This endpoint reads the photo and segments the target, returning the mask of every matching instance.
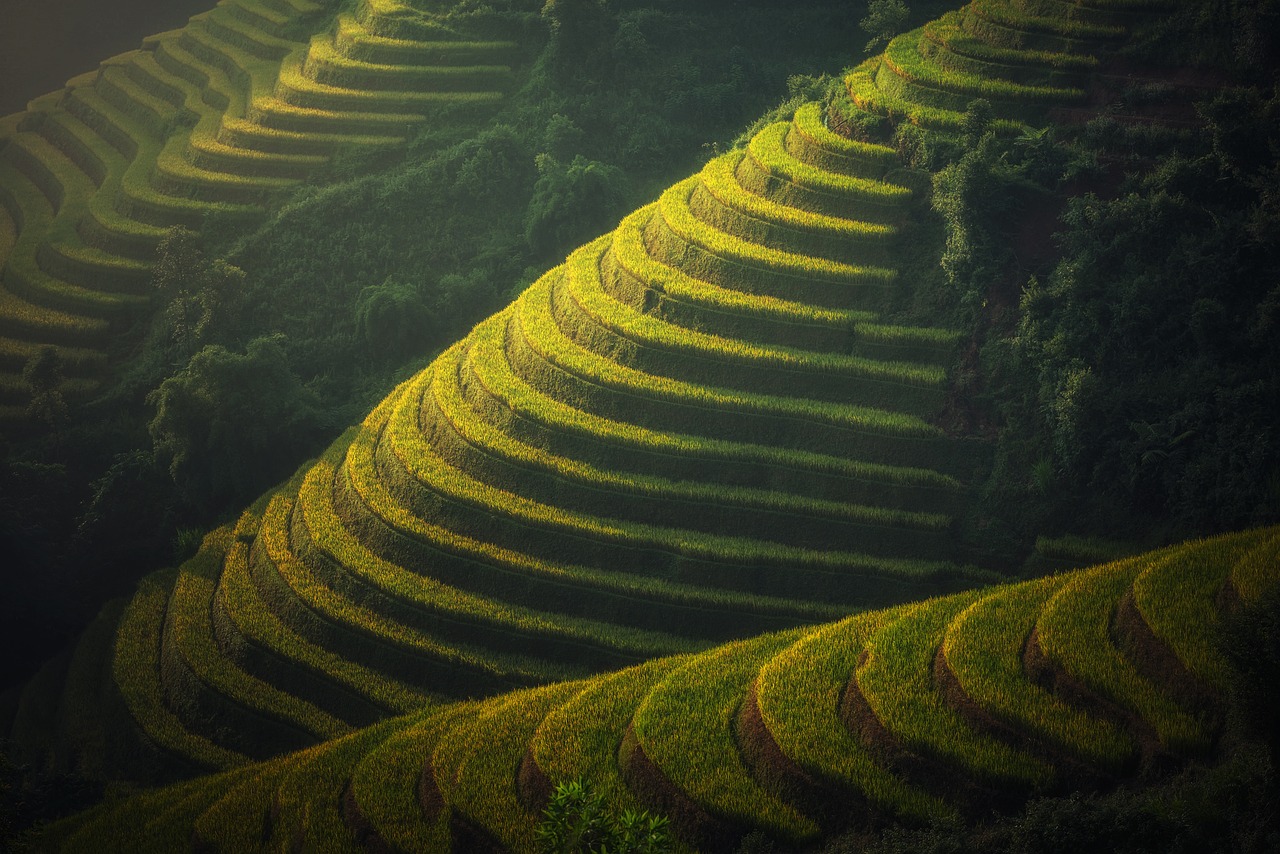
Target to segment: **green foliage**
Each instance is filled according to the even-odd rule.
[[[525,239],[537,257],[547,257],[561,250],[564,246],[582,242],[616,221],[624,209],[625,192],[621,170],[576,154],[567,164],[548,153],[538,155],[537,162],[539,176],[525,214],[524,229]],[[551,141],[553,148],[564,148],[568,142],[562,137]]]
[[[69,416],[68,407],[62,391],[65,382],[64,361],[56,347],[46,345],[28,360],[23,368],[22,377],[32,393],[27,406],[27,416],[43,424],[51,431],[55,432],[65,425]]]
[[[1026,376],[1029,404],[1040,413],[1027,428],[1045,431],[1040,446],[1050,452],[1068,494],[1103,494],[1131,514],[1163,518],[1187,530],[1211,531],[1274,518],[1280,511],[1280,470],[1270,421],[1262,414],[1279,390],[1271,366],[1277,357],[1274,323],[1280,253],[1276,251],[1275,163],[1265,141],[1280,139],[1273,98],[1231,91],[1204,105],[1212,151],[1173,154],[1129,184],[1126,192],[1109,201],[1088,195],[1071,200],[1063,216],[1063,258],[1047,278],[1032,279],[1021,296],[1021,317],[1010,345]]]
[[[548,22],[551,34],[550,53],[550,65],[556,75],[567,78],[577,72],[588,76],[597,71],[607,55],[605,49],[609,43],[610,21],[605,4],[599,0],[546,0],[541,12],[542,18]]]
[[[1003,239],[1004,218],[1008,212],[1009,200],[1006,182],[1002,180],[997,139],[993,133],[983,133],[958,161],[933,175],[932,207],[944,218],[947,230],[946,247],[940,263],[971,326],[976,320],[989,285],[1008,261],[1007,244]],[[973,109],[965,114],[967,135],[972,136],[979,110]]]
[[[149,427],[157,459],[167,467],[172,479],[194,500],[216,503],[246,499],[265,471],[285,475],[299,451],[311,447],[321,423],[315,400],[290,369],[280,337],[253,340],[242,356],[212,344],[194,355],[184,369],[162,383],[146,398],[155,411]]]
[[[423,342],[435,339],[438,321],[424,301],[423,296],[418,288],[388,277],[383,283],[363,288],[356,299],[356,322],[359,333],[368,351],[380,360],[395,361],[401,360],[421,349]]]
[[[183,357],[189,357],[203,344],[229,324],[239,303],[245,277],[244,271],[220,259],[208,260],[202,248],[197,234],[183,227],[173,227],[167,231],[158,248],[156,263],[152,270],[151,284],[163,307],[158,319]]]
[[[588,780],[578,779],[557,784],[543,813],[544,818],[535,831],[539,851],[549,854],[665,854],[676,849],[667,829],[669,821],[666,817],[651,814],[646,810],[626,810],[619,814],[612,812],[606,804],[602,793],[596,791]]]
[[[864,51],[869,54],[875,51],[905,29],[910,15],[910,10],[902,0],[871,0],[868,4],[868,13],[859,23],[860,28],[871,37],[864,47]]]

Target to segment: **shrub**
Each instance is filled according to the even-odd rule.
[[[557,785],[543,814],[544,818],[534,833],[541,852],[548,854],[603,854],[607,851],[619,854],[661,854],[675,849],[667,828],[668,819],[647,812],[627,810],[619,815],[611,814],[604,803],[603,796],[594,790],[589,782],[580,778]]]

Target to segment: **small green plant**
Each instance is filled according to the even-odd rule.
[[[543,820],[534,832],[540,851],[546,854],[658,854],[675,850],[667,827],[670,821],[665,817],[653,815],[646,810],[625,810],[619,815],[612,814],[605,805],[603,795],[593,789],[589,781],[580,778],[557,785],[543,814]]]

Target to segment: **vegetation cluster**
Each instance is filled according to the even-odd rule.
[[[1263,850],[1274,844],[1276,599],[1280,468],[1275,442],[1279,110],[1269,2],[976,0],[922,25],[897,0],[874,0],[860,23],[872,55],[837,78],[793,74],[848,51],[851,16],[817,2],[779,11],[587,0],[471,0],[447,11],[373,0],[332,8],[302,0],[232,0],[1,127],[0,188],[16,230],[0,295],[43,307],[13,323],[117,324],[131,305],[138,325],[108,352],[78,332],[49,347],[0,325],[0,389],[42,432],[5,449],[0,542],[24,563],[7,579],[15,642],[35,646],[97,611],[75,643],[0,698],[0,731],[37,774],[6,765],[3,821],[18,828],[101,796],[99,780],[176,781],[48,826],[37,844],[243,850],[319,843],[376,850],[1055,850]],[[254,57],[222,107],[192,97],[193,57],[209,37]],[[117,151],[100,162],[69,109],[126,148],[138,124],[156,157],[145,188]],[[175,228],[106,213],[85,183],[123,187],[129,210],[186,210]],[[102,241],[156,248],[155,261],[100,254]],[[122,289],[84,289],[81,273],[109,268]],[[786,68],[788,99],[725,141],[780,93]]]

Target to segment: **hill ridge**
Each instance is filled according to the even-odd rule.
[[[436,850],[485,844],[513,851],[533,850],[533,830],[553,784],[583,776],[614,805],[652,808],[669,816],[681,844],[707,851],[731,851],[747,832],[762,831],[781,845],[808,845],[827,835],[877,822],[1014,809],[1033,796],[1103,787],[1138,776],[1142,768],[1209,758],[1222,723],[1222,662],[1211,637],[1221,613],[1248,605],[1280,582],[1275,561],[1280,529],[1267,528],[1194,541],[1100,566],[859,614],[821,626],[788,630],[673,658],[660,658],[614,673],[419,711],[287,757],[147,793],[52,826],[41,841],[66,852],[106,843],[138,849],[188,841],[217,850],[267,850],[279,842],[337,850]],[[1210,702],[1143,673],[1165,653],[1186,675],[1220,686]],[[1150,631],[1142,643],[1113,638],[1104,624],[1125,608],[1126,596],[1138,600],[1132,616]],[[1176,594],[1183,614],[1169,616],[1144,590]],[[1044,638],[1038,663],[1023,652],[1027,633]],[[1186,594],[1174,565],[1201,579],[1194,595]],[[1062,618],[1066,612],[1101,614],[1103,625]],[[1179,715],[1189,729],[1165,726]]]

